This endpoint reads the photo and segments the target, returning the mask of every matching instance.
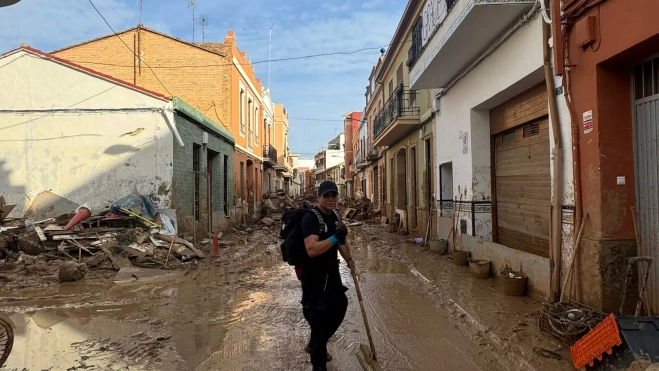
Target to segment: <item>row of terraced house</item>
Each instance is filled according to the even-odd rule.
[[[557,301],[570,263],[574,260],[575,289],[572,298],[595,308],[613,311],[619,304],[628,258],[641,255],[659,259],[659,219],[658,158],[656,148],[659,123],[659,24],[649,14],[659,14],[657,2],[641,0],[629,4],[624,0],[585,1],[581,0],[409,0],[387,50],[376,60],[368,77],[363,111],[344,114],[346,143],[345,172],[346,196],[368,197],[390,222],[398,213],[403,231],[422,238],[430,226],[432,238],[448,239],[449,249],[466,250],[476,257],[491,260],[495,275],[506,265],[529,276],[528,295],[543,301]],[[653,264],[648,285],[651,312],[659,313],[659,267]],[[634,215],[638,220],[638,239],[634,227]],[[583,237],[574,243],[580,229]]]
[[[180,232],[205,236],[213,229],[225,230],[235,223],[248,223],[261,214],[263,197],[280,190],[292,191],[300,182],[294,167],[296,158],[288,149],[288,113],[284,105],[272,103],[270,89],[263,86],[245,52],[239,50],[234,32],[230,30],[222,42],[191,43],[140,25],[126,30],[46,53],[25,45],[0,55],[0,129],[4,142],[0,151],[0,193],[8,203],[17,204],[12,216],[23,216],[38,195],[44,192],[98,209],[134,190],[151,196],[159,209],[176,209]]]

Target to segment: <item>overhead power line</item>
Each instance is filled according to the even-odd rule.
[[[338,55],[351,55],[370,50],[381,50],[387,47],[410,41],[411,40],[405,40],[400,42],[376,47],[367,47],[351,51],[344,52],[340,51],[327,53],[313,54],[301,56],[280,58],[274,59],[269,59],[252,62],[238,63],[241,65],[254,65],[273,62],[279,62],[299,60]],[[203,64],[191,65],[163,65],[153,66],[153,69],[169,69],[192,68],[220,67],[234,65],[231,61],[230,63]],[[79,63],[102,65],[117,67],[133,68],[133,65],[127,65],[117,64],[95,61],[79,61]]]
[[[173,96],[167,88],[149,65],[140,58],[135,51],[130,48],[116,32],[96,6],[92,0],[88,0],[89,2],[98,14],[103,20],[117,38],[133,53],[135,57],[136,57],[150,69],[156,79],[169,95]]]

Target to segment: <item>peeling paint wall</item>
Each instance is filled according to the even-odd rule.
[[[0,192],[9,202],[18,204],[10,216],[21,217],[37,194],[47,190],[78,203],[88,203],[92,209],[104,208],[108,202],[129,194],[134,187],[141,193],[153,195],[157,207],[169,209],[171,202],[169,194],[158,190],[171,188],[174,138],[170,129],[171,112],[166,113],[162,110],[167,105],[171,111],[171,103],[107,81],[97,77],[25,52],[18,52],[2,59],[0,70]]]

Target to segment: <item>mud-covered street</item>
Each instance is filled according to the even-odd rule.
[[[198,267],[181,278],[153,280],[139,279],[129,283],[113,283],[109,280],[98,279],[52,285],[41,289],[4,292],[0,300],[0,310],[9,314],[15,328],[15,344],[4,370],[307,370],[311,367],[304,349],[309,331],[300,306],[300,287],[292,268],[281,261],[275,232],[264,229],[253,233],[247,242],[221,249],[219,258],[201,260]],[[394,243],[388,235],[380,236],[376,226],[366,226],[352,234],[352,249],[360,271],[364,299],[371,324],[380,367],[384,370],[503,370],[492,347],[476,343],[466,335],[456,322],[456,317],[440,306],[436,296],[424,286],[427,279],[386,251],[406,248],[404,239]],[[330,342],[329,350],[335,359],[328,366],[334,370],[361,370],[355,354],[358,344],[367,342],[352,281],[344,264],[341,271],[351,299],[346,320]]]

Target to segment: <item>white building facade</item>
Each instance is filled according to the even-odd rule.
[[[95,75],[37,51],[22,48],[0,56],[0,122],[3,140],[0,156],[0,191],[9,203],[17,203],[13,215],[23,215],[32,200],[45,189],[81,204],[86,202],[92,209],[103,209],[109,201],[130,194],[134,186],[143,194],[158,194],[158,188],[171,189],[173,174],[173,151],[175,132],[172,103],[166,98]],[[171,204],[171,197],[169,193],[157,200],[157,207],[168,208]],[[156,184],[153,179],[161,179],[164,184]]]
[[[275,168],[277,164],[277,154],[273,144],[275,139],[273,136],[274,114],[274,104],[272,101],[269,89],[264,88],[262,93],[263,109],[263,162],[264,166],[263,173],[263,193],[273,193],[276,189],[276,172]]]
[[[454,227],[456,248],[470,251],[475,258],[491,260],[494,274],[506,265],[529,276],[528,295],[541,299],[548,299],[556,280],[550,267],[550,261],[569,254],[561,251],[561,245],[567,246],[571,235],[569,210],[572,203],[570,153],[557,148],[556,133],[569,150],[570,122],[563,98],[556,100],[553,77],[549,85],[545,79],[544,54],[548,37],[538,3],[534,0],[428,0],[414,38],[410,83],[412,89],[435,89],[436,98],[434,102],[436,133],[435,145],[437,165],[433,172],[436,178],[435,197],[438,204],[438,238],[446,238]],[[554,168],[553,158],[562,159],[558,168]]]

